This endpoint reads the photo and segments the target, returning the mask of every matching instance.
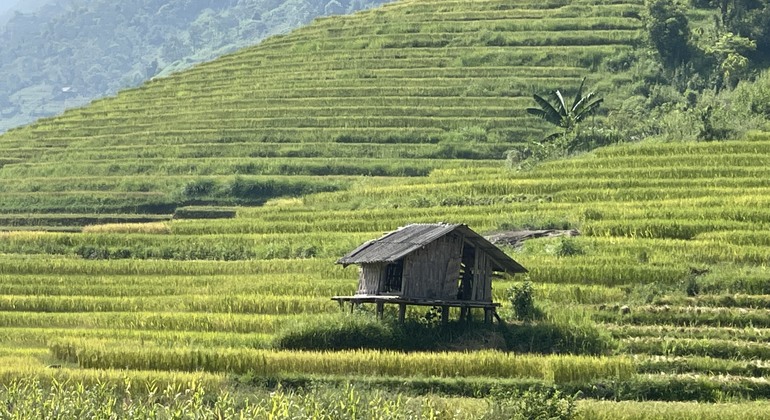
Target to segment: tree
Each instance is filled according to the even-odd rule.
[[[724,87],[733,88],[737,85],[739,81],[746,78],[749,74],[749,60],[747,56],[756,49],[756,43],[752,40],[727,32],[718,39],[713,46],[707,48],[706,52],[710,54],[716,59],[717,67],[717,74],[719,82],[718,88]]]
[[[720,10],[721,24],[723,28],[741,37],[748,38],[756,42],[756,48],[749,53],[749,57],[759,61],[767,59],[770,54],[770,3],[762,0],[714,0],[713,4],[717,6]]]
[[[553,133],[545,139],[552,139],[561,135],[571,133],[575,131],[583,120],[594,113],[605,99],[596,97],[595,92],[590,92],[583,97],[583,90],[586,78],[583,78],[574,98],[572,106],[568,106],[561,91],[557,89],[550,94],[553,104],[546,99],[539,95],[535,94],[532,96],[539,106],[539,108],[527,108],[527,113],[539,117],[552,124],[564,129],[564,133]]]
[[[683,8],[672,0],[648,0],[646,4],[647,10],[645,25],[651,41],[658,52],[664,65],[669,68],[674,68],[689,60],[691,53],[691,49],[689,44],[690,34],[689,22]]]

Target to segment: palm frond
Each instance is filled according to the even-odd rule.
[[[541,108],[540,109],[532,108],[528,108],[527,112],[533,115],[536,115],[542,118],[548,122],[555,125],[560,125],[562,117],[559,111],[552,106],[547,100],[536,94],[532,96]],[[535,110],[541,111],[543,113],[539,114],[533,113],[530,109]]]
[[[573,104],[572,108],[571,108],[573,112],[575,111],[578,106],[583,100],[584,99],[582,94],[586,77],[584,77],[581,82],[581,84],[576,93]]]
[[[583,121],[587,117],[595,112],[604,100],[603,98],[600,98],[591,103],[583,102],[588,104],[583,106],[580,113],[576,117],[577,122]]]
[[[559,106],[558,113],[563,117],[567,116],[569,112],[567,110],[565,101],[561,92],[558,89],[553,92],[553,94]]]

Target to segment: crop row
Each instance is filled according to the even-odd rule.
[[[524,32],[602,30],[639,29],[640,23],[632,19],[617,17],[612,18],[591,16],[584,19],[544,18],[536,20],[522,19],[497,19],[492,22],[476,20],[443,22],[439,21],[427,22],[420,20],[420,22],[401,21],[381,24],[373,28],[369,22],[358,22],[335,28],[325,28],[321,25],[316,25],[296,31],[294,35],[288,39],[295,42],[300,41],[311,40],[313,35],[317,38],[321,36],[328,40],[341,38],[346,39],[353,36],[371,35],[375,32],[391,35],[398,34],[408,36],[412,34],[455,33],[466,33],[486,30],[496,32]],[[267,42],[271,45],[279,45],[286,42],[287,38]]]
[[[228,98],[227,104],[220,104],[220,111],[244,112],[246,106],[258,109],[298,109],[302,108],[319,109],[334,107],[351,108],[419,108],[474,108],[503,107],[513,109],[529,106],[532,97],[480,97],[476,96],[451,98],[427,97],[375,96],[371,97],[331,97],[298,98],[290,99],[263,97]],[[59,122],[82,121],[91,118],[125,117],[133,116],[138,117],[157,112],[161,108],[149,108],[122,102],[112,107],[89,107],[70,110],[60,117]],[[200,106],[213,105],[218,102],[223,102],[224,96],[213,96],[209,102],[181,104],[179,111],[185,113],[204,113]],[[576,74],[575,68],[556,68],[568,74]],[[489,68],[479,68],[466,71],[482,74]],[[398,74],[404,71],[400,70],[369,70],[373,73],[389,71]],[[351,77],[341,69],[333,73]],[[23,143],[10,144],[26,150]],[[432,70],[420,68],[413,71],[419,72]],[[524,68],[529,72],[536,72],[535,68]],[[501,71],[511,72],[511,69],[504,67]],[[319,71],[314,71],[309,74],[317,76]],[[496,69],[489,77],[496,77]],[[448,70],[440,67],[434,71]],[[221,109],[222,105],[233,107]]]
[[[507,144],[482,143],[470,144],[458,142],[444,142],[439,144],[415,144],[405,148],[401,145],[388,144],[324,143],[287,144],[283,143],[239,143],[219,144],[215,143],[169,146],[137,145],[121,146],[108,149],[100,148],[80,148],[76,150],[59,150],[44,152],[25,158],[23,162],[54,162],[66,158],[74,161],[151,159],[166,158],[186,159],[242,157],[265,158],[350,158],[373,159],[451,159],[455,158],[472,159],[500,159],[511,146]]]
[[[66,280],[66,276],[88,276],[111,275],[139,276],[166,275],[193,276],[244,275],[274,275],[279,273],[312,274],[335,278],[343,272],[343,268],[329,259],[308,259],[304,260],[286,259],[230,261],[231,262],[216,261],[133,260],[95,261],[86,261],[79,258],[48,256],[23,256],[3,255],[0,259],[0,273],[7,275],[29,274],[34,275],[57,275]]]
[[[171,310],[182,312],[263,314],[281,315],[288,314],[313,314],[339,311],[338,306],[327,297],[314,297],[263,295],[188,296],[150,297],[116,297],[62,296],[34,296],[0,295],[0,311],[9,312],[44,312],[48,313],[59,312],[74,313],[89,312],[145,312]]]
[[[19,232],[0,233],[0,252],[5,253],[64,255],[77,255],[86,259],[119,259],[132,258],[147,259],[151,258],[185,260],[233,260],[291,258],[332,257],[343,254],[371,237],[372,233],[345,234],[333,235],[329,233],[290,235],[285,234],[248,236],[240,235],[220,235],[203,238],[191,236],[100,234],[81,233],[83,234]]]
[[[22,179],[29,177],[69,177],[74,174],[85,177],[112,176],[117,174],[121,176],[196,175],[258,175],[317,176],[340,175],[391,176],[427,176],[434,168],[442,167],[499,166],[501,161],[469,160],[405,159],[391,160],[355,158],[274,158],[209,158],[187,159],[171,158],[130,160],[126,159],[101,161],[97,160],[79,161],[69,160],[70,164],[64,167],[54,162],[20,164],[6,166],[0,174],[3,178]]]
[[[104,342],[79,340],[55,340],[48,346],[57,358],[78,363],[81,367],[102,369],[125,368],[148,370],[169,370],[243,373],[250,372],[257,375],[272,376],[292,373],[346,375],[421,376],[454,377],[482,376],[504,378],[534,378],[561,383],[566,382],[589,381],[601,378],[628,379],[636,373],[630,359],[622,357],[604,358],[576,356],[544,356],[516,355],[486,351],[460,354],[454,353],[408,353],[373,351],[309,352],[235,349],[192,349],[188,348],[166,349],[148,346],[138,349],[127,347],[110,346]]]
[[[426,48],[435,48],[469,46],[473,45],[486,46],[530,47],[535,46],[557,46],[622,45],[634,44],[640,40],[641,33],[637,28],[631,29],[577,29],[569,31],[519,31],[503,28],[499,27],[476,31],[450,32],[427,32],[411,33],[407,35],[397,33],[357,35],[344,35],[320,38],[309,35],[303,37],[295,36],[283,43],[274,42],[263,45],[261,50],[265,52],[276,51],[286,47],[292,54],[298,51],[317,52],[348,51],[357,49]]]
[[[648,338],[657,339],[665,338],[670,339],[708,340],[741,342],[764,343],[770,342],[770,329],[752,327],[738,328],[724,326],[714,327],[704,326],[688,327],[665,325],[656,325],[602,324],[602,327],[608,329],[617,339],[644,339]]]
[[[647,325],[665,325],[695,327],[700,326],[746,328],[770,328],[770,314],[767,310],[759,309],[732,308],[696,307],[680,307],[640,306],[634,308],[627,314],[620,314],[616,312],[600,311],[594,315],[595,319],[600,322],[614,322],[620,324]]]
[[[295,322],[303,315],[292,315],[214,314],[182,312],[102,312],[78,313],[10,312],[0,312],[0,328],[31,328],[124,329],[159,331],[227,332],[238,333],[271,334],[288,323]]]
[[[111,214],[39,214],[31,215],[26,213],[24,214],[4,214],[0,215],[0,226],[10,227],[31,226],[78,226],[93,225],[113,223],[136,223],[143,224],[169,220],[170,216],[162,215]]]
[[[653,355],[678,356],[696,356],[722,359],[745,360],[770,360],[770,349],[766,343],[739,342],[732,340],[727,341],[712,339],[684,339],[644,337],[646,338],[624,339],[621,344],[623,351],[630,353]],[[753,372],[764,372],[765,366],[761,361],[760,365],[753,368]],[[720,370],[719,363],[714,363],[714,374]],[[765,375],[754,373],[747,376],[763,376]],[[707,369],[707,362],[701,370]],[[723,372],[730,375],[730,372]]]
[[[81,297],[107,297],[134,298],[167,296],[169,302],[175,301],[175,296],[184,295],[196,295],[200,296],[219,295],[223,301],[229,296],[254,294],[267,296],[274,295],[292,297],[315,298],[322,297],[322,300],[335,295],[355,293],[356,270],[350,269],[334,278],[325,278],[308,274],[288,274],[282,273],[227,276],[95,276],[86,277],[75,275],[22,275],[0,276],[0,293],[15,296],[44,296],[51,298],[56,296]]]
[[[270,334],[218,332],[178,331],[158,331],[137,329],[93,328],[46,328],[8,327],[0,329],[0,343],[10,347],[3,347],[3,352],[11,353],[9,349],[13,349],[13,355],[40,352],[42,347],[42,352],[47,354],[37,354],[37,356],[45,356],[50,354],[46,346],[52,339],[93,340],[103,340],[115,343],[120,342],[140,346],[146,343],[161,347],[167,347],[172,348],[178,346],[200,347],[247,348],[269,348],[274,337]]]

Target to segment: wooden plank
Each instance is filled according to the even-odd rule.
[[[484,253],[480,251],[482,250],[477,249],[475,254],[473,270],[473,282],[471,292],[470,300],[477,301],[477,291],[481,280],[480,271],[480,259],[483,258]]]
[[[447,324],[449,320],[450,307],[448,306],[442,306],[441,309],[442,309],[441,320],[442,324]]]
[[[401,323],[405,322],[406,305],[405,303],[400,303],[399,306],[398,321]]]
[[[492,301],[492,284],[493,268],[491,258],[487,258],[485,268],[485,281],[484,296],[482,300],[490,302]]]

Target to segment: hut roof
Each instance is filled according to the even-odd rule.
[[[457,231],[463,234],[466,240],[472,243],[476,248],[484,251],[492,258],[494,271],[502,271],[510,273],[523,273],[527,270],[486,239],[463,224],[454,224],[439,223],[435,224],[412,224],[398,229],[392,232],[385,234],[382,238],[366,242],[338,260],[337,263],[342,265],[376,263],[392,263],[450,233]]]

